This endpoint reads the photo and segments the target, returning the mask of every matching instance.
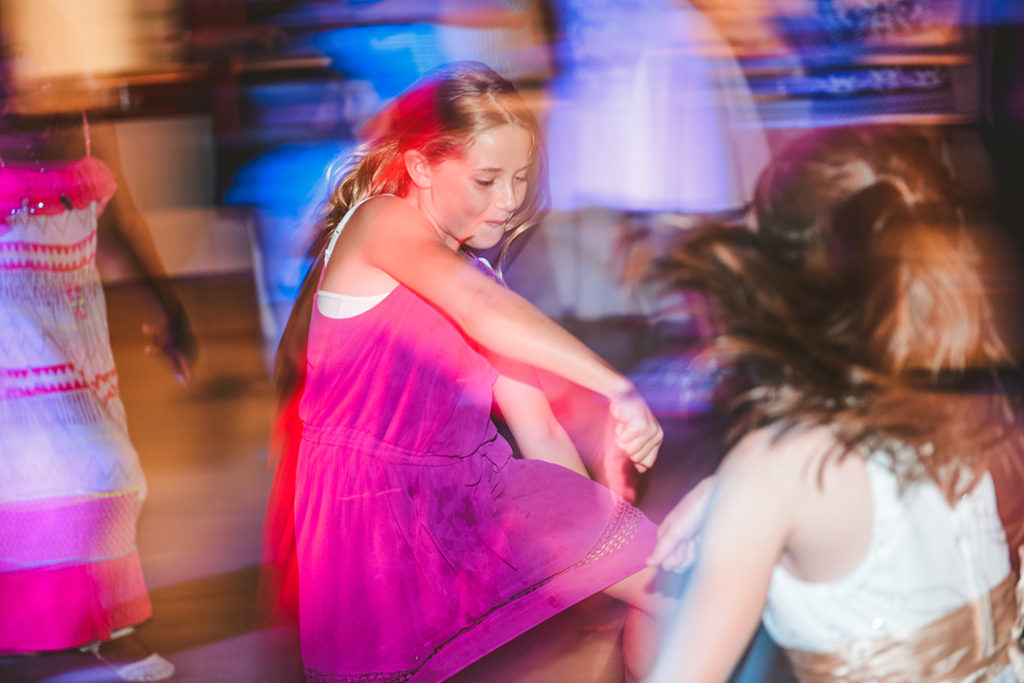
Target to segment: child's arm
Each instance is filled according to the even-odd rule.
[[[339,250],[355,251],[362,262],[387,274],[442,310],[472,339],[492,352],[558,375],[609,398],[612,414],[618,423],[615,440],[642,472],[652,465],[663,436],[661,428],[630,382],[585,345],[542,313],[525,299],[494,281],[442,242],[434,226],[407,201],[393,197],[379,197],[367,202],[354,213],[339,242]],[[335,257],[330,261],[323,286],[330,290],[332,268],[341,261]]]
[[[757,628],[766,598],[773,569],[782,555],[795,524],[803,490],[800,463],[806,464],[806,458],[797,457],[800,446],[791,437],[784,440],[798,451],[779,458],[783,443],[773,443],[766,430],[749,435],[729,453],[715,477],[705,525],[700,535],[696,562],[678,613],[671,625],[654,668],[645,683],[685,681],[696,683],[721,683],[728,679]]]
[[[170,281],[154,242],[146,219],[135,203],[121,165],[120,149],[113,124],[105,123],[91,125],[92,147],[96,156],[104,161],[114,174],[118,187],[99,222],[104,238],[100,243],[108,252],[114,255],[138,277],[142,285],[140,291],[148,306],[147,315],[150,321],[143,326],[143,331],[152,338],[154,347],[166,356],[180,382],[188,382],[198,354],[197,343],[184,308]]]
[[[523,365],[513,370],[507,362],[499,365],[500,374],[494,385],[494,397],[501,414],[512,433],[523,457],[542,460],[566,467],[585,476],[590,476],[569,435],[556,418],[532,368]]]
[[[659,567],[665,571],[682,573],[696,561],[696,549],[702,526],[706,517],[710,496],[714,489],[715,477],[711,475],[703,479],[688,492],[684,496],[659,524],[656,545],[647,560],[648,564]]]

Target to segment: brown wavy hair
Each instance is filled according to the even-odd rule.
[[[406,195],[411,182],[403,160],[406,151],[417,149],[432,163],[459,157],[482,133],[506,125],[518,126],[529,132],[532,142],[531,161],[525,198],[510,218],[499,259],[499,271],[512,242],[540,220],[548,208],[547,162],[538,121],[510,81],[480,62],[457,62],[440,67],[428,73],[386,106],[360,130],[361,143],[340,171],[340,176],[323,207],[316,236],[312,241],[313,263],[305,278],[278,348],[275,377],[278,396],[285,396],[300,383],[313,298],[324,263],[324,252],[334,230],[350,209],[363,199],[383,194]]]
[[[730,404],[734,411],[733,439],[759,426],[775,425],[781,432],[799,425],[827,424],[837,436],[839,458],[859,449],[886,452],[904,483],[928,475],[952,497],[970,487],[997,452],[1021,448],[1010,401],[998,385],[999,370],[1014,366],[1014,360],[1001,337],[982,275],[981,250],[962,220],[955,187],[930,138],[908,128],[881,128],[819,130],[794,141],[775,158],[758,181],[754,203],[756,230],[712,226],[684,242],[665,262],[664,276],[673,287],[703,291],[708,297],[718,335],[707,353],[735,369],[749,384]]]

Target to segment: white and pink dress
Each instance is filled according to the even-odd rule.
[[[0,164],[0,606],[0,654],[61,649],[109,638],[112,631],[148,619],[151,609],[136,550],[135,529],[146,486],[137,455],[130,442],[108,332],[105,300],[96,263],[97,219],[117,187],[113,174],[103,161],[89,155],[76,161],[31,167]]]

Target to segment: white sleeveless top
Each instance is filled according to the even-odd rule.
[[[781,647],[816,652],[832,652],[845,643],[866,638],[898,638],[983,595],[982,614],[988,611],[987,593],[1007,576],[1010,570],[1006,536],[998,515],[992,478],[986,473],[952,508],[936,485],[929,480],[912,484],[900,495],[896,478],[881,455],[867,459],[873,503],[873,525],[870,546],[862,562],[847,575],[835,581],[809,582],[796,578],[779,565],[774,570],[762,619],[768,632]]]

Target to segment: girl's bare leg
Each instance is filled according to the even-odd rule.
[[[628,604],[622,639],[623,657],[626,679],[630,682],[640,680],[652,666],[660,645],[659,624],[664,624],[678,605],[677,599],[656,591],[657,569],[647,568],[605,589],[604,593]]]

